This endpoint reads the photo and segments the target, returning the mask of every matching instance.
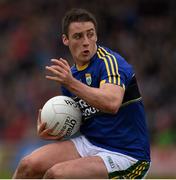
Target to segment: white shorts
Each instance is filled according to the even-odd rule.
[[[148,170],[149,166],[145,166],[149,164],[149,163],[146,164],[146,161],[138,161],[138,160],[123,154],[115,152],[110,151],[94,145],[89,142],[85,137],[85,136],[82,135],[77,137],[71,139],[71,140],[74,144],[77,150],[81,157],[96,156],[97,156],[101,157],[107,169],[109,176],[109,178],[119,178],[126,177],[132,179],[130,178],[135,178],[139,176],[136,175],[144,175],[139,177],[142,178],[141,177],[143,178],[146,174]],[[141,172],[144,170],[145,170],[145,172]],[[136,174],[136,173],[140,173],[141,174]]]

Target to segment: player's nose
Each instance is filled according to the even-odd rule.
[[[89,40],[87,36],[85,35],[83,38],[83,45],[85,46],[89,45]]]

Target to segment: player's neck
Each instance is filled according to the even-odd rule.
[[[88,66],[90,62],[89,60],[87,63],[78,63],[80,64],[76,63],[76,67],[79,71],[82,70],[86,69]]]

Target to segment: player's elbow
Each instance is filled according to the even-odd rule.
[[[116,114],[118,112],[119,108],[120,107],[113,107],[111,110],[111,114]]]
[[[113,104],[112,103],[110,104],[106,107],[106,111],[111,114],[116,114],[117,113],[119,109],[119,105]]]

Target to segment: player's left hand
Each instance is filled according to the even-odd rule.
[[[51,59],[52,65],[48,66],[45,67],[47,71],[48,70],[51,74],[50,75],[46,75],[46,77],[47,79],[56,81],[66,86],[67,86],[72,82],[73,78],[70,68],[70,67],[67,61],[61,58],[59,60],[57,59]]]

